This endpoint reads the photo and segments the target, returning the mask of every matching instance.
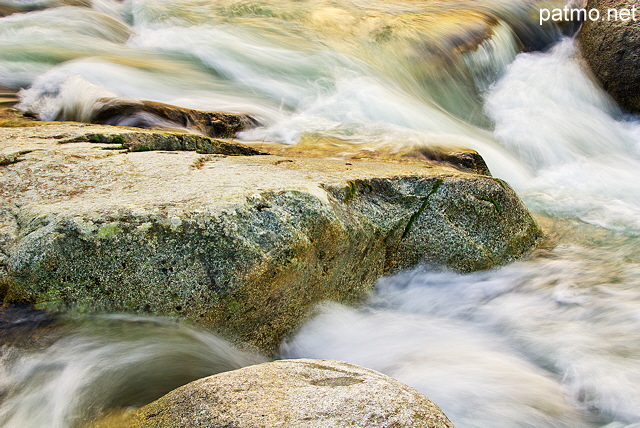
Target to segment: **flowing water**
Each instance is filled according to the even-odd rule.
[[[90,318],[66,319],[50,328],[44,346],[38,350],[27,350],[10,342],[4,346],[0,358],[0,387],[2,391],[2,404],[0,408],[0,420],[3,427],[48,427],[55,428],[82,426],[103,412],[124,407],[139,407],[188,382],[217,373],[267,361],[262,357],[239,351],[223,340],[208,332],[201,331],[178,324],[174,321],[158,318],[113,315]],[[29,336],[29,330],[22,329],[20,333]]]
[[[82,2],[11,0],[0,4],[30,11],[0,18],[0,86],[22,90],[20,108],[47,120],[86,120],[103,97],[148,99],[194,108],[251,113],[265,125],[240,135],[243,139],[276,141],[291,144],[340,140],[366,150],[402,151],[409,147],[447,144],[471,147],[483,154],[493,173],[513,185],[548,232],[548,242],[528,259],[500,269],[466,275],[417,269],[380,280],[366,305],[356,308],[330,303],[320,306],[315,317],[281,348],[281,356],[341,359],[382,371],[422,391],[439,405],[458,427],[640,427],[640,129],[639,118],[624,115],[592,81],[580,63],[575,42],[556,27],[538,26],[537,3],[523,0],[447,1],[304,0],[300,1],[98,0]],[[32,349],[6,342],[0,358],[0,425],[10,427],[75,427],[112,408],[138,406],[191,379],[261,361],[261,357],[239,352],[211,334],[165,320],[116,316],[64,320]]]

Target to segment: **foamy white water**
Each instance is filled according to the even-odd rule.
[[[625,117],[602,90],[588,78],[587,73],[580,67],[577,50],[573,40],[565,39],[547,53],[521,54],[510,66],[505,76],[492,88],[487,97],[486,110],[496,123],[495,135],[505,149],[514,154],[536,171],[536,177],[524,186],[517,186],[531,207],[555,216],[577,217],[583,221],[636,236],[640,233],[640,188],[637,184],[640,177],[640,120],[636,117]]]

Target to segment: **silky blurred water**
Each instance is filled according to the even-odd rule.
[[[69,2],[13,2],[0,4],[40,10],[0,18],[0,86],[22,89],[20,108],[48,120],[87,120],[101,97],[116,97],[155,100],[187,107],[254,114],[264,125],[239,136],[248,140],[268,140],[290,144],[327,139],[373,150],[401,151],[413,147],[445,144],[475,148],[483,155],[494,175],[512,184],[544,227],[549,239],[529,259],[495,270],[464,275],[418,269],[380,280],[366,305],[355,308],[328,303],[282,347],[281,356],[341,359],[376,369],[413,386],[434,400],[458,427],[640,427],[640,159],[640,120],[621,112],[583,69],[574,39],[563,37],[558,27],[539,27],[534,3],[523,1],[422,1],[400,2],[306,0],[302,1],[106,0],[86,2],[90,7],[69,6]],[[211,334],[166,320],[112,317],[72,322],[51,342],[29,350],[5,344],[0,362],[0,425],[17,427],[78,426],[108,409],[139,405],[197,377],[262,361],[262,357],[242,353]],[[477,33],[489,21],[492,37]],[[467,49],[461,40],[472,41],[476,49]]]
[[[640,255],[639,124],[636,117],[625,117],[581,69],[573,39],[564,39],[547,52],[520,54],[485,95],[485,110],[495,123],[494,136],[504,148],[527,165],[533,177],[517,187],[530,208],[545,216],[551,246],[536,252],[529,260],[496,270],[467,275],[417,270],[382,279],[367,306],[355,309],[329,303],[283,347],[283,356],[344,359],[382,371],[421,390],[439,404],[458,427],[534,427],[637,426],[640,422]]]
[[[0,351],[0,388],[1,392],[0,420],[3,427],[48,427],[55,428],[84,426],[103,412],[114,409],[139,407],[160,397],[173,389],[199,378],[267,361],[264,357],[237,350],[224,340],[211,333],[179,324],[175,321],[158,318],[117,315],[107,315],[87,318],[67,318],[59,321],[45,333],[53,344],[33,349],[13,345],[11,341],[6,342]]]

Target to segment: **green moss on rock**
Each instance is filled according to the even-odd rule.
[[[101,144],[118,144],[117,148],[126,149],[131,152],[153,151],[157,150],[170,151],[194,151],[201,154],[219,154],[235,156],[245,156],[265,154],[257,150],[238,143],[216,139],[201,135],[172,132],[165,132],[121,131],[117,133],[89,133],[61,141],[61,143],[86,142]]]
[[[192,212],[178,218],[181,225],[177,228],[173,217],[124,213],[101,219],[90,219],[95,228],[83,226],[89,219],[71,218],[61,215],[23,219],[33,232],[27,234],[14,246],[10,272],[10,296],[27,296],[41,308],[60,309],[75,307],[183,316],[269,351],[276,349],[281,340],[298,325],[313,304],[323,300],[354,302],[364,297],[380,275],[424,263],[465,272],[488,268],[517,259],[533,247],[541,234],[537,226],[515,194],[489,177],[476,176],[460,178],[411,177],[367,180],[375,191],[361,193],[348,204],[343,202],[344,188],[325,187],[325,200],[314,194],[297,191],[268,192],[261,194],[263,204],[252,204],[216,215]],[[484,200],[489,197],[504,207],[502,214]]]
[[[155,145],[159,149],[196,149],[199,136],[159,132],[138,132],[121,128],[57,124],[38,128],[40,137],[35,145],[30,128],[13,140],[12,151],[38,149],[38,155],[24,156],[24,161],[3,166],[0,181],[0,274],[5,300],[36,303],[38,307],[53,310],[125,312],[177,316],[222,332],[233,338],[270,352],[306,318],[314,304],[327,299],[350,304],[366,297],[380,276],[420,264],[463,272],[486,269],[518,259],[535,247],[541,232],[511,187],[493,178],[430,163],[351,161],[297,157],[294,162],[279,157],[210,155],[205,157],[189,152],[105,153],[87,144],[60,144],[60,140],[87,141],[93,134],[110,143],[121,134],[125,145]]]

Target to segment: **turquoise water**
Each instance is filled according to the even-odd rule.
[[[53,2],[39,2],[41,10],[0,18],[0,86],[22,88],[20,108],[46,119],[86,120],[102,97],[149,99],[194,108],[251,113],[266,125],[245,133],[240,138],[296,144],[310,135],[338,138],[359,148],[393,150],[443,144],[471,147],[482,153],[494,175],[511,183],[548,231],[548,243],[526,260],[497,270],[464,275],[418,269],[380,280],[368,303],[357,309],[329,303],[282,347],[281,356],[341,359],[379,370],[419,389],[441,406],[457,427],[631,427],[640,425],[640,142],[640,120],[621,112],[583,70],[575,42],[555,27],[540,27],[531,2],[500,1],[468,2],[283,1],[271,2],[169,0],[116,2],[100,0],[87,7],[56,7]],[[3,348],[0,382],[4,391],[0,413],[4,427],[70,426],[114,406],[136,406],[153,397],[139,395],[140,385],[157,384],[156,395],[200,376],[260,361],[260,357],[243,354],[210,334],[165,321],[109,317],[93,335],[80,325],[64,330],[63,338],[37,353]],[[478,48],[468,50],[449,28],[456,15],[476,24],[453,31]],[[155,339],[149,343],[118,333],[132,323]],[[193,350],[196,370],[185,374],[180,352]],[[111,361],[107,375],[86,376],[106,363]],[[491,38],[478,38],[478,29],[488,22]],[[166,371],[169,382],[158,382],[159,367]],[[143,364],[152,372],[134,376]],[[113,399],[123,390],[129,391],[122,400]]]

